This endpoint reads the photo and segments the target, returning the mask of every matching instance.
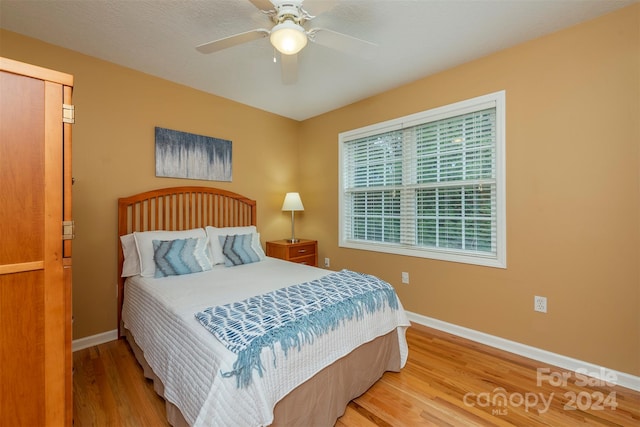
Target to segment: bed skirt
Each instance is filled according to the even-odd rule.
[[[274,422],[271,426],[333,426],[337,418],[343,415],[348,402],[366,392],[386,371],[398,372],[401,367],[401,361],[397,331],[393,331],[359,347],[349,354],[320,371],[310,379],[296,388],[277,403],[274,409]],[[164,398],[164,386],[147,363],[142,350],[138,346],[129,331],[125,329],[125,336],[136,358],[143,369],[145,377],[152,380],[157,394]],[[165,400],[168,423],[175,427],[184,427],[188,425],[179,409],[171,403]]]

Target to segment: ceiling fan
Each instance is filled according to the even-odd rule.
[[[307,12],[302,5],[304,0],[248,0],[271,19],[275,25],[270,30],[261,28],[245,32],[202,44],[196,47],[199,52],[209,54],[241,44],[269,36],[271,44],[280,54],[280,58],[283,84],[294,84],[297,80],[297,54],[306,46],[308,41],[350,54],[355,54],[365,58],[371,58],[375,52],[376,44],[341,33],[323,28],[314,28],[307,30],[303,26],[316,17]],[[324,2],[325,6],[333,2]]]

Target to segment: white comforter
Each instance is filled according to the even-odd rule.
[[[195,319],[194,313],[209,307],[237,301],[283,287],[314,280],[331,272],[326,270],[301,265],[267,257],[264,261],[236,267],[217,266],[211,271],[195,274],[157,279],[135,276],[126,281],[122,316],[125,327],[130,330],[139,346],[143,349],[146,360],[165,385],[165,398],[179,408],[188,423],[195,426],[260,426],[272,423],[275,404],[296,387],[330,364],[349,353],[357,347],[397,328],[406,328],[410,324],[400,303],[399,310],[384,310],[347,323],[332,333],[316,338],[313,345],[303,346],[301,350],[291,352],[286,356],[276,347],[276,362],[270,350],[262,351],[262,360],[266,369],[263,378],[254,373],[254,379],[248,388],[237,389],[235,378],[223,378],[220,373],[232,370],[236,355],[227,349]],[[399,333],[402,366],[406,363],[407,347],[404,333]]]

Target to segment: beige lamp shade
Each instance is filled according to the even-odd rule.
[[[290,192],[286,194],[282,208],[283,211],[303,211],[304,209],[299,193],[295,192]]]

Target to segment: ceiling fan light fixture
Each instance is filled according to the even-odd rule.
[[[285,20],[272,28],[270,35],[270,42],[277,50],[283,54],[288,55],[296,54],[306,46],[307,42],[307,35],[303,27],[290,20]]]

